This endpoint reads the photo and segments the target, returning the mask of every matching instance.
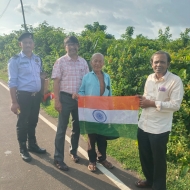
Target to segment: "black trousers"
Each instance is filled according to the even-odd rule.
[[[37,93],[34,95],[33,96],[31,92],[20,91],[18,92],[17,93],[17,100],[20,107],[20,114],[18,115],[17,128],[17,138],[19,142],[26,142],[28,137],[29,142],[31,140],[36,141],[35,133],[35,129],[37,125],[39,112],[40,107],[41,95],[40,93]]]
[[[78,102],[74,99],[72,99],[72,95],[65,92],[60,92],[60,101],[62,105],[62,109],[61,113],[59,113],[58,123],[56,135],[55,140],[55,148],[54,159],[60,161],[64,161],[64,151],[65,137],[66,131],[69,121],[70,113],[72,117],[72,130],[71,135],[70,150],[70,154],[77,155],[78,144],[79,140],[80,132],[79,122],[78,115]]]
[[[96,134],[88,134],[88,150],[87,150],[90,163],[91,162],[95,162],[97,161],[97,157],[98,157],[98,161],[101,161],[99,162],[106,160],[106,154],[107,144],[106,137],[102,135]],[[97,143],[97,146],[98,150],[96,154],[96,151],[95,144]]]
[[[150,185],[152,185],[153,190],[166,190],[166,180],[167,166],[166,159],[167,145],[169,137],[169,132],[167,132],[159,134],[153,134],[145,132],[139,128],[138,127],[138,132],[137,136],[138,140],[139,153],[142,170],[146,179]]]

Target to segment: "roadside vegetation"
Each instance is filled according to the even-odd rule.
[[[147,77],[152,71],[149,61],[150,57],[155,51],[162,50],[169,52],[172,58],[171,66],[169,70],[181,77],[184,85],[185,94],[180,111],[174,113],[173,126],[170,136],[167,155],[168,164],[167,185],[169,190],[190,190],[190,28],[188,28],[178,36],[180,37],[172,41],[172,35],[168,26],[165,30],[159,29],[157,39],[151,39],[141,34],[134,37],[133,35],[135,28],[131,26],[127,26],[125,33],[121,35],[121,39],[117,39],[112,35],[106,32],[107,27],[96,22],[85,26],[83,31],[80,34],[70,33],[77,36],[80,42],[80,46],[79,55],[85,58],[89,64],[91,54],[99,52],[105,55],[105,65],[104,70],[111,76],[113,93],[115,96],[122,95],[120,96],[129,95],[142,94],[145,82]],[[63,40],[68,34],[61,28],[50,27],[46,21],[36,27],[28,26],[30,32],[34,32],[35,42],[35,52],[42,58],[45,71],[51,76],[52,67],[56,59],[66,53],[63,47]],[[134,172],[138,177],[143,178],[138,155],[138,145],[136,140],[122,138],[108,141],[108,154],[117,160],[126,169]],[[23,32],[23,28],[18,31],[13,31],[12,34],[0,36],[0,79],[7,81],[7,63],[10,57],[16,54],[20,51],[17,40],[18,36]],[[42,104],[42,107],[48,114],[54,117],[59,116],[54,109],[53,100]],[[52,84],[51,86],[49,90],[52,90]]]

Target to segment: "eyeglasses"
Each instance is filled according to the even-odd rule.
[[[69,47],[74,46],[78,46],[78,43],[68,43],[65,45]]]

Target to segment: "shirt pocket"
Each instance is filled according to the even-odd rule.
[[[20,63],[19,66],[19,71],[22,75],[22,73],[25,74],[29,74],[31,70],[30,71],[30,67],[29,63]]]
[[[161,91],[159,90],[157,95],[157,99],[160,101],[165,101],[169,99],[168,90],[166,89],[165,91]]]
[[[83,80],[82,79],[85,74],[85,70],[82,68],[78,68],[76,72],[77,72],[77,77],[79,80]]]

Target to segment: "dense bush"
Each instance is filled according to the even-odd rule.
[[[105,65],[104,70],[111,75],[113,94],[116,95],[129,95],[142,94],[145,82],[147,77],[152,71],[149,60],[153,53],[161,49],[169,52],[172,57],[170,71],[181,77],[184,85],[185,94],[180,111],[174,113],[173,127],[168,145],[168,161],[182,165],[181,175],[184,175],[189,170],[190,164],[190,84],[190,34],[189,36],[190,29],[186,29],[183,34],[182,32],[177,40],[171,40],[170,28],[168,26],[165,31],[159,30],[157,39],[149,39],[141,34],[133,38],[134,27],[127,27],[126,32],[121,37],[121,39],[115,39],[113,35],[106,33],[106,26],[96,22],[92,25],[86,25],[84,30],[79,34],[73,34],[79,38],[80,44],[79,54],[89,62],[91,55],[96,52],[99,52],[105,55]],[[66,35],[63,29],[50,26],[45,22],[34,28],[32,26],[28,27],[29,31],[33,32],[35,37],[35,53],[39,54],[43,61],[45,71],[46,71],[50,77],[53,65],[56,59],[64,54],[63,41]],[[17,40],[18,36],[21,34],[22,30],[14,31],[8,35],[0,36],[0,70],[6,70],[8,59],[20,51]]]

